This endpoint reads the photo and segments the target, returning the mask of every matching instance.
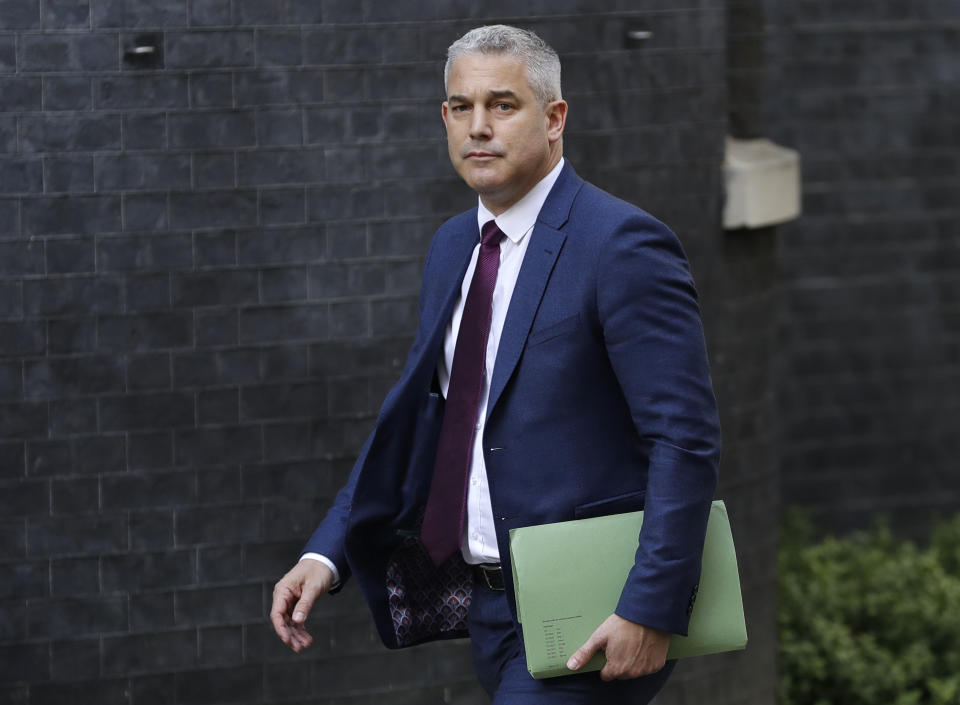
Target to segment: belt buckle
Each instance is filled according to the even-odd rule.
[[[489,566],[481,564],[478,567],[483,577],[483,582],[488,589],[495,591],[504,591],[502,569],[499,565],[495,566]]]

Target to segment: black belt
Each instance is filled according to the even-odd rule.
[[[496,591],[505,591],[502,569],[500,564],[477,564],[471,566],[475,580],[490,589]]]

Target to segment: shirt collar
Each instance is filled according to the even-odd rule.
[[[533,227],[549,193],[559,176],[564,164],[562,156],[556,166],[540,181],[535,185],[518,201],[500,215],[495,217],[483,204],[478,197],[478,227],[482,229],[483,225],[493,219],[500,229],[514,244],[518,244]]]

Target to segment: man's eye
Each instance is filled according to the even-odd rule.
[[[464,112],[468,110],[468,106],[464,105],[456,105],[452,107],[452,111],[455,112]]]
[[[511,104],[503,103],[499,103],[495,106],[498,111],[504,112],[512,110],[513,106]]]

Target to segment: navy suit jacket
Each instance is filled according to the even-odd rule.
[[[682,248],[672,232],[649,214],[582,181],[567,162],[538,216],[510,303],[492,377],[483,446],[498,543],[510,605],[514,609],[507,534],[512,528],[645,508],[636,557],[615,612],[628,620],[685,635],[697,587],[706,522],[716,482],[720,434],[695,289]],[[417,537],[432,473],[443,403],[434,375],[460,285],[479,234],[475,209],[450,219],[437,231],[427,256],[419,305],[420,325],[400,379],[388,394],[349,479],[304,550],[323,553],[336,563],[344,580],[353,573],[367,599],[384,644],[393,648],[435,638],[463,636],[463,623],[456,620],[409,633],[398,626],[397,582],[424,587],[445,580],[457,596],[470,585],[459,557],[432,576]],[[414,599],[413,611],[430,606]]]

